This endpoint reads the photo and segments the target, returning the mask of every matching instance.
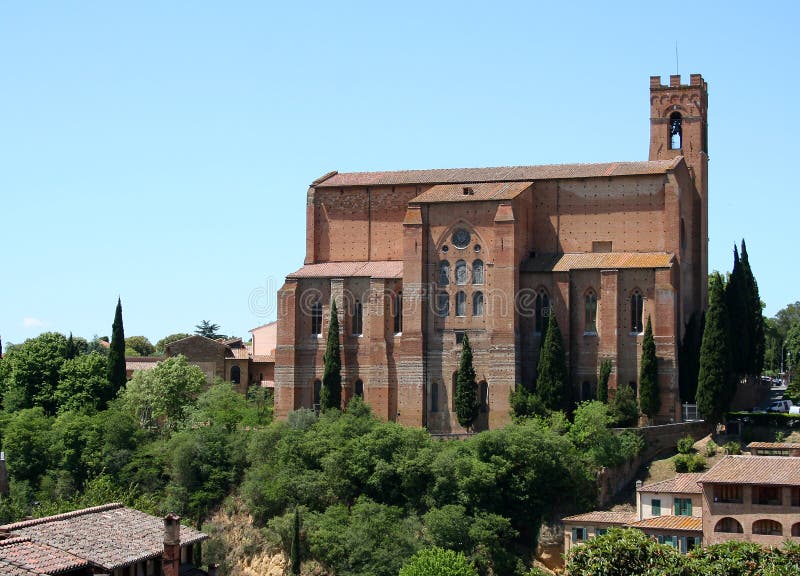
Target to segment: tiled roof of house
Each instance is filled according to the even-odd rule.
[[[564,164],[529,166],[418,170],[344,173],[332,172],[314,181],[313,186],[318,188],[329,187],[366,186],[465,183],[524,181],[563,179],[663,174],[675,167],[683,158],[677,157],[671,160],[582,164]]]
[[[747,449],[751,450],[754,449],[763,449],[786,450],[795,450],[800,449],[800,443],[782,442],[751,442],[747,445]]]
[[[702,519],[697,517],[685,516],[664,515],[641,520],[630,524],[631,527],[637,528],[643,530],[686,531],[698,532],[702,532]]]
[[[163,551],[164,519],[125,507],[120,502],[77,511],[0,526],[0,530],[11,532],[16,537],[27,537],[35,542],[44,544],[84,559],[97,566],[109,570],[161,555]],[[180,526],[181,545],[191,544],[209,538],[205,534],[185,526]]]
[[[676,493],[701,494],[703,489],[696,483],[705,473],[682,473],[671,479],[645,485],[636,490],[640,492],[651,493]]]
[[[4,576],[49,576],[49,575],[40,573],[4,560],[0,557],[0,573]]]
[[[126,370],[138,371],[141,370],[149,370],[155,368],[157,364],[164,360],[164,357],[126,357]]]
[[[633,512],[611,511],[594,511],[563,518],[563,522],[576,523],[600,523],[620,525],[627,525],[637,520],[637,514]]]
[[[252,362],[257,363],[274,363],[275,359],[273,355],[253,355],[251,358]]]
[[[428,203],[451,202],[511,200],[532,185],[530,181],[520,182],[498,182],[470,184],[442,184],[433,186],[410,201],[412,203]]]
[[[44,543],[33,541],[28,537],[21,538],[12,538],[0,541],[0,560],[5,561],[13,565],[19,566],[39,574],[56,574],[60,572],[69,571],[88,566],[89,561]],[[4,570],[0,569],[0,574],[7,574]]]
[[[332,277],[336,278],[353,277],[384,278],[402,278],[403,270],[403,261],[357,261],[355,262],[332,262],[306,265],[288,276],[288,278],[323,278]]]
[[[569,253],[563,254],[539,253],[523,262],[520,268],[522,272],[566,272],[571,270],[590,269],[625,269],[648,268],[670,268],[674,257],[671,253],[655,252],[609,252],[607,253]]]
[[[745,484],[759,484],[793,486],[800,486],[800,457],[770,456],[729,455],[725,457],[700,478],[700,483]]]
[[[248,348],[244,347],[235,347],[229,348],[226,352],[226,357],[230,358],[239,359],[247,359],[251,356]]]

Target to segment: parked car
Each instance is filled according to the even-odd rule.
[[[768,412],[775,412],[788,413],[793,405],[793,402],[790,400],[777,400],[773,401],[767,409]]]
[[[791,414],[800,414],[800,405],[792,405],[791,407],[790,405],[789,412]]]

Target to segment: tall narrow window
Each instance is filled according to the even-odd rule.
[[[394,333],[397,334],[401,333],[403,329],[403,323],[402,319],[403,309],[403,294],[401,290],[395,294],[394,299]]]
[[[322,384],[320,379],[316,379],[313,384],[313,407],[316,411],[319,409],[321,394],[321,388]]]
[[[434,381],[431,386],[431,399],[430,397],[431,412],[439,412],[439,389],[440,385],[438,381]]]
[[[456,316],[462,317],[466,315],[466,294],[463,290],[456,293]]]
[[[467,285],[467,266],[465,260],[457,260],[455,267],[455,274],[456,284],[461,285]]]
[[[669,149],[682,149],[682,118],[680,112],[673,112],[670,117],[670,135],[670,144]]]
[[[448,285],[450,282],[450,265],[448,261],[444,260],[439,263],[439,276],[438,283],[441,285]]]
[[[444,317],[449,316],[449,297],[448,293],[444,292],[437,293],[436,306],[436,312],[438,316]]]
[[[483,316],[484,312],[484,297],[482,292],[478,291],[473,294],[473,307],[472,316]]]
[[[538,333],[542,333],[546,321],[545,318],[549,317],[550,308],[549,305],[549,297],[544,288],[541,288],[537,295],[535,305],[535,331]]]
[[[643,331],[643,325],[642,321],[643,313],[643,296],[639,290],[635,290],[631,296],[631,332],[640,333]]]
[[[353,310],[352,327],[352,331],[353,335],[363,335],[363,306],[360,300],[356,300],[354,306]]]
[[[321,302],[317,301],[311,305],[311,335],[321,335],[322,325],[322,306]]]
[[[231,383],[235,384],[239,384],[241,380],[241,372],[239,366],[232,366],[231,369],[230,379]]]
[[[363,398],[364,394],[364,387],[363,382],[360,378],[355,381],[354,390],[354,394],[355,396]]]
[[[484,264],[482,260],[478,259],[473,262],[472,267],[472,283],[478,285],[484,284]]]
[[[593,290],[589,290],[585,297],[585,332],[587,333],[596,334],[597,330],[596,324],[597,302],[597,295]]]

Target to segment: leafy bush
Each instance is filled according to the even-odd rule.
[[[739,443],[734,441],[730,441],[723,446],[723,450],[726,455],[737,455],[741,454],[741,447]]]
[[[705,455],[708,457],[713,457],[716,455],[719,448],[717,444],[713,440],[709,440],[705,446]]]
[[[478,574],[474,567],[466,558],[463,553],[436,547],[422,549],[410,558],[408,562],[400,569],[399,576],[477,576]]]
[[[566,573],[570,576],[604,576],[663,575],[677,573],[683,561],[681,554],[671,546],[660,544],[639,530],[612,528],[605,534],[594,538],[582,545],[572,548],[566,558]]]
[[[677,451],[681,454],[690,454],[694,452],[693,446],[695,442],[691,435],[688,435],[678,440],[677,445]]]
[[[689,463],[692,459],[691,455],[683,454],[678,454],[673,457],[672,460],[676,472],[681,473],[688,472]]]
[[[629,427],[636,426],[639,414],[639,409],[635,394],[630,385],[624,385],[620,388],[618,388],[610,404],[610,415],[615,426],[622,427]]]
[[[688,468],[688,472],[701,472],[707,469],[707,463],[706,458],[699,454],[695,454],[693,455],[689,455]]]
[[[779,428],[790,428],[800,426],[800,414],[795,414],[775,412],[731,412],[726,415],[727,420],[739,420],[750,423],[756,426]]]

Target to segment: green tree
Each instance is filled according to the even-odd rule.
[[[720,423],[735,393],[735,381],[731,375],[731,359],[729,343],[729,327],[728,316],[723,278],[716,272],[711,275],[709,285],[709,306],[706,317],[706,324],[701,345],[700,368],[698,379],[697,399],[698,411],[713,424]]]
[[[161,339],[157,342],[155,346],[155,350],[156,354],[161,355],[165,353],[167,345],[173,342],[186,338],[190,336],[190,334],[184,333],[176,333],[167,336]]]
[[[109,351],[107,368],[108,372],[108,380],[110,384],[110,395],[101,399],[101,407],[105,406],[107,402],[114,398],[125,386],[127,381],[125,355],[125,339],[122,312],[121,300],[119,297],[112,326],[112,336]]]
[[[473,564],[461,552],[435,547],[430,547],[419,551],[407,561],[400,570],[399,576],[479,576]]]
[[[566,360],[562,337],[555,313],[550,313],[546,336],[540,352],[536,385],[536,393],[548,410],[567,410],[570,398],[567,380]]]
[[[473,364],[473,354],[468,335],[464,334],[459,369],[457,373],[455,396],[454,400],[456,413],[459,424],[468,430],[470,429],[479,412],[479,406],[477,394],[477,385],[475,372]]]
[[[535,392],[532,392],[522,385],[518,384],[510,394],[509,400],[511,408],[511,413],[514,418],[519,420],[536,416],[547,416],[547,410],[542,401]]]
[[[133,336],[125,338],[126,348],[135,351],[138,356],[152,356],[155,352],[155,348],[145,336]]]
[[[110,397],[110,384],[107,378],[107,362],[105,357],[96,352],[75,357],[64,362],[60,368],[58,384],[54,394],[55,401],[59,412],[66,411],[85,411],[93,413],[99,409],[101,399]]]
[[[630,385],[625,384],[617,388],[616,392],[610,404],[610,416],[614,425],[621,427],[626,427],[635,426],[639,417],[638,405],[634,391]]]
[[[10,419],[3,431],[3,449],[6,453],[10,477],[16,481],[26,481],[35,487],[48,467],[51,445],[50,433],[52,425],[52,419],[46,415],[41,407],[18,410]]]
[[[195,334],[206,337],[206,338],[215,339],[222,337],[218,332],[220,326],[207,320],[202,320],[199,324],[195,326]]]
[[[323,412],[332,408],[341,409],[341,359],[339,325],[336,301],[332,300],[331,310],[326,343],[326,350],[323,359],[323,370],[322,387],[320,397],[320,407]]]
[[[246,399],[241,393],[237,392],[231,382],[218,380],[198,397],[196,414],[194,419],[200,423],[208,423],[214,426],[219,426],[230,432],[234,431],[239,423],[244,419],[247,406]]]
[[[696,396],[701,344],[705,321],[705,312],[694,312],[687,323],[679,351],[679,384],[681,401],[689,403],[694,403]]]
[[[748,316],[748,335],[751,346],[747,357],[748,359],[747,374],[759,377],[763,369],[766,344],[765,343],[765,328],[761,301],[757,283],[750,265],[745,240],[741,241],[741,262],[745,284],[746,312]]]
[[[195,403],[196,399],[206,380],[205,375],[199,367],[189,364],[184,356],[179,355],[166,359],[151,370],[137,371],[125,389],[122,395],[123,402],[139,421],[141,427],[146,429],[155,427],[164,430],[173,430],[183,421],[187,413]]]
[[[640,369],[639,394],[639,402],[641,412],[651,419],[658,413],[661,405],[661,400],[658,385],[658,371],[657,366],[656,349],[652,329],[651,319],[648,315],[648,319],[643,339]]]
[[[728,281],[725,287],[725,304],[727,311],[729,335],[729,344],[732,363],[731,368],[732,372],[740,378],[747,374],[749,368],[752,344],[750,339],[752,334],[747,288],[747,281],[742,263],[739,257],[738,249],[734,244],[734,256],[733,267]]]
[[[57,406],[54,396],[58,383],[60,368],[67,358],[67,339],[61,334],[53,332],[45,332],[34,338],[27,340],[22,344],[11,347],[3,360],[5,376],[3,387],[3,403],[6,411],[11,412],[20,409],[41,406],[47,414],[53,414]]]
[[[572,548],[566,558],[566,573],[570,576],[663,576],[680,574],[683,558],[677,550],[670,546],[658,543],[652,538],[639,530],[612,528],[606,534],[596,537],[581,545]]]
[[[608,403],[608,383],[612,369],[612,363],[611,359],[606,358],[601,361],[599,368],[598,389],[598,400],[604,403]]]
[[[300,576],[301,572],[301,562],[300,539],[300,517],[299,510],[296,506],[294,513],[294,517],[292,537],[291,556],[291,574],[294,576]]]

